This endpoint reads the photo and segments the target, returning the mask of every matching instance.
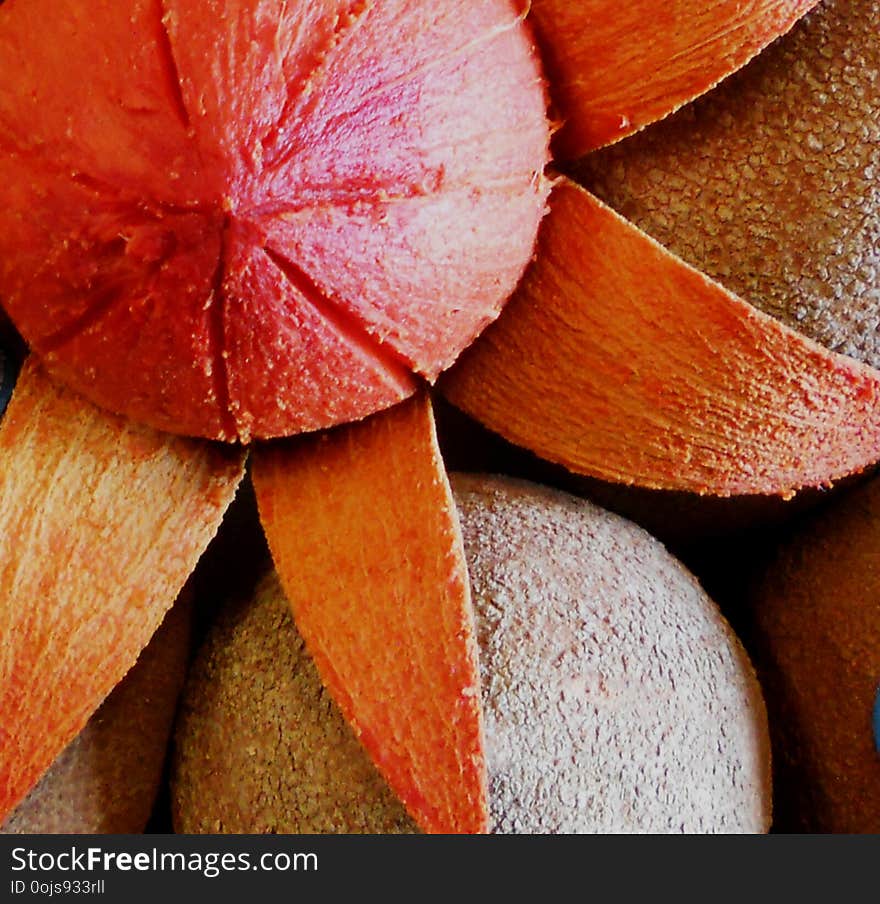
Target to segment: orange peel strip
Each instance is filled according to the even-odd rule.
[[[469,582],[457,514],[438,447],[430,404],[424,395],[366,421],[316,436],[254,449],[253,475],[261,517],[279,575],[300,630],[324,682],[375,763],[418,824],[429,833],[483,833],[487,826],[487,786],[478,667]]]
[[[830,351],[778,323],[680,260],[575,184],[562,179],[551,199],[551,212],[544,223],[535,262],[501,320],[471,349],[441,384],[441,391],[457,406],[509,440],[571,470],[621,483],[726,496],[737,494],[788,494],[804,486],[823,486],[880,459],[880,372]]]
[[[170,437],[106,414],[52,383],[31,360],[25,365],[0,430],[0,767],[0,822],[21,800],[133,664],[155,632],[217,528],[244,472],[242,452]]]
[[[555,101],[567,124],[556,137],[556,159],[571,159],[618,140],[667,115],[707,91],[749,61],[769,43],[790,29],[819,0],[717,0],[707,3],[695,3],[690,0],[631,0],[622,4],[616,0],[532,0],[531,19],[538,34]]]

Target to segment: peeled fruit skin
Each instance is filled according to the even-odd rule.
[[[657,125],[615,147],[586,157],[575,170],[585,185],[656,240],[746,300],[828,348],[880,367],[880,191],[877,174],[880,169],[880,40],[880,4],[874,0],[825,0],[784,38],[709,95]]]
[[[880,455],[880,370],[844,353],[842,317],[863,321],[874,343],[880,254],[877,181],[880,116],[876,103],[878,6],[863,0],[863,5],[822,5],[800,26],[702,102],[605,152],[591,154],[569,171],[596,195],[563,178],[553,192],[534,260],[502,318],[468,349],[440,386],[452,403],[508,440],[578,474],[641,487],[722,496],[767,494],[789,498],[802,488],[825,488],[876,463]],[[798,328],[812,296],[832,335],[811,337]],[[794,327],[771,315],[781,296],[796,314]],[[756,301],[753,282],[770,301]],[[726,277],[735,270],[745,276],[739,283]]]
[[[746,3],[724,0],[695,4],[687,0],[669,0],[661,5],[654,0],[630,0],[626,5],[610,0],[533,0],[532,10],[553,89],[554,99],[565,122],[555,141],[557,154],[567,160],[618,140],[663,117],[717,84],[786,30],[818,0],[762,0]]]
[[[11,834],[138,834],[144,832],[153,810],[170,737],[177,700],[184,681],[189,651],[192,597],[185,593],[172,609],[134,665],[71,744],[59,756],[41,780],[1,826],[0,832]]]
[[[51,381],[30,357],[19,375],[12,399],[0,425],[0,635],[3,639],[0,682],[0,820],[21,801],[131,667],[161,623],[218,528],[244,474],[244,457],[239,450],[161,434],[104,412]]]
[[[751,600],[755,655],[770,714],[774,754],[777,824],[781,831],[880,833],[880,738],[871,722],[880,686],[880,576],[876,567],[880,553],[880,482],[876,479],[837,500],[785,540],[757,580]]]
[[[0,301],[34,351],[61,380],[103,407],[169,432],[240,441],[310,431],[365,417],[414,393],[420,376],[433,381],[499,312],[531,257],[549,186],[543,175],[549,140],[544,83],[523,8],[506,0],[322,0],[318,3],[271,0],[134,0],[127,4],[73,0],[6,0],[0,25],[4,88],[0,104]],[[70,79],[71,65],[85,76]]]
[[[487,780],[473,610],[458,517],[437,440],[430,401],[424,393],[391,410],[336,430],[255,448],[252,460],[254,486],[267,542],[297,624],[329,692],[399,799],[426,833],[484,833],[487,821]]]
[[[742,648],[716,609],[685,570],[641,530],[576,498],[513,480],[452,475],[470,568],[480,643],[490,789],[490,829],[495,832],[765,831],[769,825],[769,745],[762,696]],[[253,604],[241,607],[209,636],[189,681],[178,725],[173,788],[175,828],[185,832],[399,832],[413,829],[394,808],[336,708],[330,705],[302,649],[275,578],[268,578]]]
[[[563,178],[557,184],[540,234],[537,257],[508,306],[507,315],[491,327],[444,378],[440,390],[454,404],[505,438],[573,471],[622,483],[715,495],[764,494],[790,495],[803,486],[820,486],[863,469],[880,456],[880,373],[856,361],[830,352],[758,310],[671,253],[573,181]]]

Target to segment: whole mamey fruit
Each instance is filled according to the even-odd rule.
[[[781,545],[757,582],[751,602],[755,629],[755,654],[771,717],[778,824],[785,831],[872,833],[880,832],[880,575],[876,566],[880,555],[880,482],[876,480],[854,490],[796,529]]]
[[[494,832],[681,831],[765,831],[770,825],[769,753],[762,697],[742,647],[691,576],[641,530],[576,498],[516,481],[463,476],[454,478],[477,616],[489,776],[490,827]],[[251,603],[233,607],[208,639],[191,676],[177,732],[173,803],[177,829],[186,832],[398,832],[414,828],[371,766],[342,717],[327,696],[297,634],[276,578],[269,576]]]

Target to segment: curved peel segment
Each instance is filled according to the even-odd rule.
[[[819,0],[716,0],[706,3],[694,3],[689,0],[631,0],[625,4],[609,0],[533,0],[531,17],[539,37],[555,101],[566,123],[556,138],[557,159],[571,159],[618,140],[667,115],[715,86],[725,77],[740,68],[772,41],[789,30]]]
[[[428,832],[485,832],[487,824],[487,794],[478,667],[468,578],[456,510],[440,456],[429,402],[422,396],[363,422],[324,434],[255,449],[253,475],[262,520],[275,563],[301,633],[327,687],[384,776],[420,826]]]
[[[440,387],[452,402],[504,437],[576,472],[622,483],[710,494],[788,494],[800,487],[825,485],[880,459],[880,372],[826,350],[766,316],[675,257],[578,186],[564,179],[551,197],[551,213],[544,223],[537,258],[504,317],[464,356]]]
[[[186,588],[123,680],[116,686],[75,739],[68,745],[23,801],[0,827],[0,834],[143,834],[152,814],[161,783],[178,698],[185,679],[191,644],[194,596]]]
[[[158,627],[217,528],[243,474],[243,455],[238,451],[166,436],[106,414],[50,382],[33,362],[26,363],[0,429],[0,775],[0,821],[21,800],[133,664]]]

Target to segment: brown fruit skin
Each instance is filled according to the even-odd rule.
[[[117,686],[80,733],[59,756],[44,776],[0,828],[2,834],[142,834],[148,824],[160,785],[177,702],[184,680],[189,652],[193,602],[188,593],[178,601],[122,682]]]
[[[178,720],[172,776],[172,815],[175,831],[182,833],[286,834],[374,832],[388,834],[416,831],[410,819],[361,748],[352,731],[322,685],[315,666],[306,653],[275,571],[265,576],[251,600],[225,609],[197,656],[187,683]]]
[[[749,302],[830,349],[849,355],[875,367],[880,366],[880,334],[877,310],[880,293],[880,195],[876,186],[880,165],[880,106],[877,101],[880,60],[880,2],[876,0],[825,0],[786,36],[714,91],[668,119],[613,148],[586,157],[576,168],[578,180],[659,242]]]
[[[785,831],[857,833],[880,833],[880,760],[872,728],[872,714],[880,677],[880,480],[876,480],[850,493],[804,525],[779,548],[775,559],[756,583],[751,598],[755,655],[771,718],[776,794],[776,828]]]
[[[693,577],[653,538],[625,520],[563,493],[515,481],[458,474],[452,479],[463,527],[482,656],[483,693],[494,829],[499,832],[766,832],[770,821],[769,746],[764,705],[754,673],[735,635]]]
[[[512,480],[454,476],[453,485],[462,518],[480,641],[492,832],[504,833],[766,831],[770,823],[769,742],[761,693],[741,645],[693,578],[655,541],[635,526],[570,496]],[[237,608],[212,634],[192,673],[178,725],[173,787],[175,828],[185,832],[383,832],[412,830],[318,682],[274,578],[269,577],[252,605]]]

